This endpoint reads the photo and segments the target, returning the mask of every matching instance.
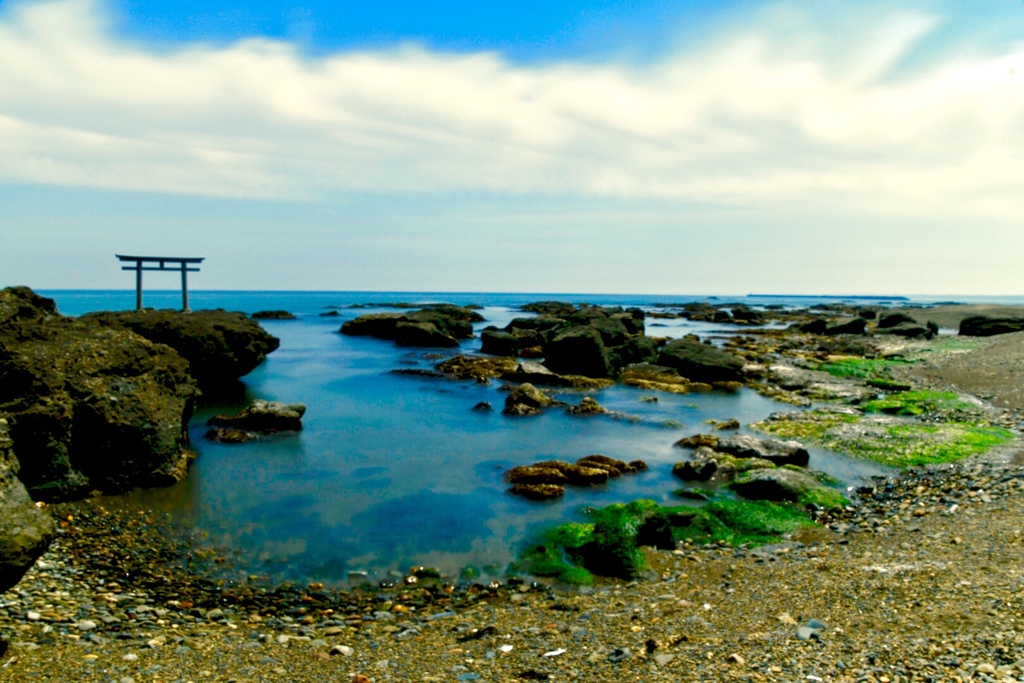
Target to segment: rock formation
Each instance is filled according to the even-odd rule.
[[[19,463],[13,452],[13,443],[9,437],[7,420],[0,417],[0,594],[12,587],[47,548],[55,534],[55,526],[51,517],[32,502],[26,489],[17,476]]]

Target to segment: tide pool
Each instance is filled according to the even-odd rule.
[[[140,491],[108,500],[107,504],[166,511],[180,529],[226,557],[222,570],[229,575],[263,574],[277,580],[343,582],[349,571],[366,571],[375,578],[416,565],[434,566],[452,575],[468,564],[497,575],[538,528],[568,520],[582,520],[584,508],[645,497],[663,504],[683,504],[670,493],[681,485],[670,470],[686,454],[672,444],[684,436],[708,430],[705,420],[737,418],[746,425],[784,407],[747,390],[683,395],[657,394],[657,402],[640,401],[653,393],[619,386],[597,391],[561,393],[558,398],[576,404],[584,394],[632,419],[604,416],[576,417],[554,407],[538,417],[512,418],[500,414],[505,395],[498,386],[393,374],[399,368],[430,369],[446,356],[479,350],[478,338],[453,351],[403,349],[386,341],[338,334],[341,323],[368,311],[347,307],[355,303],[442,302],[482,305],[486,325],[504,326],[525,302],[554,298],[606,305],[649,305],[699,300],[703,298],[407,293],[193,292],[192,308],[220,307],[247,312],[285,308],[299,317],[295,320],[261,322],[268,331],[281,338],[281,347],[243,381],[251,398],[306,403],[303,431],[272,436],[241,445],[216,444],[203,438],[210,415],[237,411],[243,404],[205,405],[190,422],[191,439],[200,454],[187,479],[168,489]],[[542,504],[509,495],[502,477],[508,467],[549,459],[573,460],[595,453],[648,463],[650,470],[586,489],[568,487],[564,498]],[[48,292],[65,314],[133,306],[134,292]],[[814,450],[811,465],[849,482],[882,471],[878,466]],[[648,334],[677,337],[693,332],[707,337],[736,329],[682,320],[648,320]],[[147,292],[147,305],[174,307],[176,292]],[[480,401],[490,402],[496,410],[484,414],[470,410]]]

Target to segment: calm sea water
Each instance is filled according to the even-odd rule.
[[[238,410],[242,404],[213,406],[196,413],[189,430],[200,456],[186,480],[168,489],[140,491],[108,501],[112,504],[166,510],[179,525],[231,557],[225,573],[261,574],[277,579],[343,581],[350,570],[364,570],[376,578],[420,563],[454,573],[469,564],[499,575],[521,545],[542,527],[565,520],[582,520],[585,507],[645,497],[667,504],[681,504],[670,493],[680,485],[670,472],[683,453],[671,445],[684,436],[706,430],[705,420],[738,418],[745,425],[784,407],[745,389],[736,394],[659,395],[657,404],[640,402],[645,392],[621,386],[590,393],[605,407],[638,417],[639,421],[571,417],[556,408],[538,417],[514,419],[499,414],[505,396],[497,386],[394,375],[393,368],[431,368],[437,361],[429,351],[402,349],[386,341],[339,335],[341,322],[366,312],[345,307],[368,302],[446,302],[481,305],[488,324],[504,326],[525,302],[547,299],[625,306],[705,300],[701,297],[515,294],[318,292],[191,292],[192,308],[222,308],[247,312],[282,308],[299,316],[295,321],[263,321],[264,328],[281,338],[281,347],[244,380],[251,397],[307,404],[303,431],[229,447],[204,440],[205,420],[214,413]],[[507,467],[553,458],[571,460],[593,453],[647,461],[651,470],[592,489],[568,489],[564,499],[536,504],[507,494],[501,476]],[[64,314],[134,308],[134,291],[48,291]],[[811,465],[851,483],[881,471],[877,466],[816,450]],[[704,323],[648,319],[649,334],[676,337],[691,333],[713,337],[724,328]],[[146,305],[160,308],[181,306],[178,292],[147,292]],[[730,298],[750,304],[779,303],[807,305],[815,300]],[[490,401],[497,409],[490,414],[470,411],[478,401]],[[460,352],[478,350],[479,340],[467,340]],[[576,403],[582,394],[567,391],[564,400]],[[331,309],[340,316],[323,317]]]

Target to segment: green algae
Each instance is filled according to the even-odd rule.
[[[567,523],[543,532],[540,542],[528,547],[521,555],[517,568],[537,576],[551,577],[563,583],[591,585],[595,575],[633,579],[640,577],[648,567],[642,546],[652,546],[664,549],[675,548],[678,541],[687,540],[701,544],[715,542],[757,545],[776,542],[786,533],[814,524],[804,513],[792,506],[761,501],[727,500],[713,502],[699,508],[684,506],[663,507],[653,501],[642,499],[625,504],[615,504],[590,511],[591,524]]]
[[[809,419],[793,420],[767,420],[756,422],[750,425],[752,429],[772,434],[783,438],[816,441],[821,441],[831,429],[843,424],[855,424],[861,419],[857,415],[841,413],[833,413],[821,411],[809,411],[801,414]]]
[[[907,416],[940,415],[976,411],[976,406],[961,400],[955,392],[923,391],[908,391],[897,393],[882,399],[871,401],[863,405],[864,411],[868,413],[882,413]]]
[[[835,377],[880,380],[891,380],[890,372],[893,367],[918,362],[914,360],[898,359],[843,358],[820,364],[817,369],[826,372]]]
[[[1014,434],[1006,429],[965,421],[918,423],[877,414],[862,416],[846,414],[838,415],[819,411],[791,414],[787,419],[766,420],[751,425],[754,429],[785,438],[799,438],[830,450],[900,468],[906,468],[928,464],[952,462],[987,451],[1012,439]],[[945,410],[957,408],[955,403],[938,404],[939,415]]]

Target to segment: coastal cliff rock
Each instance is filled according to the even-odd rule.
[[[186,313],[169,310],[147,310],[138,311],[104,312],[84,315],[80,319],[82,323],[130,331],[154,343],[169,346],[188,361],[190,373],[205,391],[216,390],[235,383],[241,377],[249,373],[264,361],[267,354],[277,349],[280,343],[279,339],[268,333],[255,321],[240,313],[221,310],[205,310]]]
[[[8,419],[14,452],[20,463],[20,478],[35,500],[67,500],[98,490],[111,493],[142,486],[166,485],[183,478],[193,457],[186,428],[198,391],[187,361],[169,347],[153,343],[128,330],[58,315],[53,301],[39,296],[24,287],[0,290],[0,414]]]
[[[55,526],[51,517],[32,502],[26,489],[17,476],[20,461],[14,456],[13,443],[9,437],[7,420],[0,417],[0,521],[0,594],[16,584],[28,569],[47,548],[55,535]]]

